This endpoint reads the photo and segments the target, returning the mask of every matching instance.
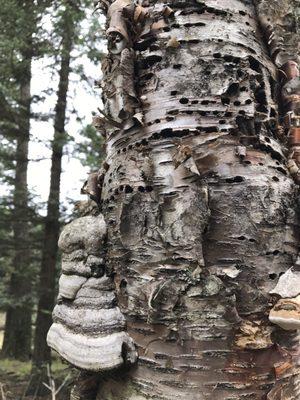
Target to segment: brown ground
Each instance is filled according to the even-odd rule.
[[[43,396],[34,395],[30,396],[25,396],[25,393],[28,386],[28,378],[24,377],[22,378],[13,374],[6,374],[0,373],[0,399],[3,400],[52,400],[51,393],[49,392]],[[55,398],[57,400],[69,400],[69,388],[67,384]]]
[[[33,395],[31,396],[25,396],[26,391],[30,383],[31,367],[31,362],[22,362],[14,360],[0,359],[0,400],[53,400],[50,391],[43,386],[43,390],[46,392],[44,396]],[[67,365],[62,363],[59,359],[54,358],[52,365],[52,373],[57,389],[62,383],[66,376],[70,374],[69,378],[59,393],[55,398],[55,400],[69,400],[69,394],[73,379],[74,373]],[[5,318],[5,314],[0,311],[0,350],[1,350],[3,338]]]
[[[0,400],[53,400],[51,393],[44,385],[42,386],[44,394],[42,396],[35,393],[29,396],[25,395],[30,383],[30,363],[24,363],[6,360],[0,360]],[[55,398],[55,400],[69,400],[70,389],[72,385],[73,377],[72,371],[56,361],[54,365],[56,369],[53,373],[55,384],[57,389],[61,385],[67,375],[70,374],[69,378]]]

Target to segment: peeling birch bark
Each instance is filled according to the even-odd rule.
[[[129,128],[124,120],[121,127],[110,126],[107,136],[107,170],[102,183],[102,208],[108,229],[107,254],[108,264],[116,271],[115,280],[119,305],[127,320],[128,332],[138,345],[139,357],[137,366],[125,374],[101,381],[98,399],[215,399],[297,399],[299,369],[295,352],[299,346],[296,332],[286,332],[269,321],[269,313],[279,297],[270,293],[281,275],[295,264],[298,248],[297,187],[288,168],[289,143],[283,136],[287,134],[285,126],[280,129],[283,112],[279,97],[282,84],[278,70],[296,51],[290,33],[286,60],[273,45],[271,34],[267,39],[263,13],[272,12],[266,5],[240,0],[205,1],[180,1],[169,3],[157,1],[140,2],[135,15],[143,15],[132,22],[136,85],[144,126],[136,124]],[[111,70],[103,79],[117,82],[118,78]],[[111,104],[104,87],[105,108]],[[286,22],[280,29],[287,32],[290,25]],[[279,8],[292,7],[292,1]]]
[[[107,154],[105,166],[98,175],[102,211],[107,227],[105,249],[107,269],[113,273],[118,305],[127,322],[127,334],[135,341],[139,356],[135,367],[101,376],[97,400],[145,400],[150,398],[165,400],[243,400],[297,400],[300,396],[298,355],[299,341],[297,330],[288,331],[272,323],[272,313],[277,312],[284,301],[297,308],[292,295],[281,298],[280,280],[293,266],[297,267],[299,220],[297,213],[299,191],[290,160],[297,162],[297,139],[291,144],[287,138],[289,131],[296,138],[298,67],[284,66],[289,61],[297,62],[297,30],[290,27],[299,20],[289,13],[298,13],[295,1],[209,0],[141,1],[132,8],[133,2],[105,0],[99,3],[108,15],[109,54],[104,64],[103,93],[104,111],[97,124],[106,136]],[[284,91],[291,83],[294,97],[287,102]],[[121,60],[123,51],[131,59],[123,69]],[[294,114],[289,123],[285,122],[291,110]],[[285,322],[292,318],[284,314]],[[280,68],[286,76],[280,77]]]

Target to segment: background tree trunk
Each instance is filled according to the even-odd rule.
[[[75,17],[72,2],[66,1],[65,9],[62,24],[63,28],[61,60],[55,117],[54,128],[55,130],[52,145],[52,157],[50,181],[50,189],[47,208],[47,213],[45,225],[45,231],[44,246],[42,252],[42,260],[40,276],[39,294],[39,298],[34,345],[34,350],[33,361],[34,367],[39,369],[51,363],[51,358],[50,349],[47,345],[46,340],[46,336],[52,321],[51,312],[54,305],[55,291],[56,263],[58,251],[57,245],[60,227],[59,218],[60,214],[59,209],[60,179],[61,177],[63,148],[66,142],[66,135],[65,128],[67,97],[69,81],[71,53],[73,47],[74,41]]]
[[[28,148],[30,133],[30,115],[31,95],[30,91],[31,75],[32,45],[30,36],[27,42],[27,46],[22,55],[23,59],[18,77],[20,84],[20,101],[19,105],[20,109],[18,120],[19,130],[17,138],[16,161],[16,166],[13,203],[14,211],[13,219],[14,253],[9,291],[10,297],[10,304],[6,313],[6,318],[5,331],[2,352],[2,356],[6,357],[10,357],[22,360],[28,360],[31,354],[31,330],[32,304],[31,292],[32,282],[32,275],[30,267],[30,250],[27,242],[29,233],[28,218],[28,199],[27,178],[28,156]]]
[[[297,188],[285,164],[287,149],[277,134],[278,113],[276,87],[277,71],[266,50],[253,2],[237,0],[219,1],[213,0],[197,1],[188,0],[172,2],[172,11],[161,1],[151,1],[147,10],[137,6],[133,15],[129,2],[115,1],[108,11],[108,41],[110,52],[104,64],[104,90],[107,143],[107,169],[102,190],[103,212],[108,228],[107,268],[113,268],[120,306],[128,321],[128,332],[138,345],[139,359],[137,365],[126,373],[118,373],[101,380],[98,399],[183,399],[187,400],[204,399],[224,400],[235,399],[295,399],[299,397],[299,369],[295,355],[298,345],[297,334],[272,326],[268,320],[269,311],[277,299],[269,294],[280,276],[296,262],[298,247],[296,205]],[[134,104],[133,77],[139,105]],[[143,114],[143,127],[138,123],[140,110]],[[135,57],[135,71],[129,68]]]

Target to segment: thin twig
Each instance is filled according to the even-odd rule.
[[[4,392],[3,385],[4,384],[0,383],[0,387],[2,400],[7,400],[6,396]]]
[[[65,378],[61,385],[59,387],[56,392],[57,395],[65,385],[70,377],[71,376],[70,372]]]
[[[24,390],[22,395],[21,400],[24,400],[25,397],[28,389],[32,381],[33,377],[32,373],[31,375],[27,385],[26,386]]]
[[[38,392],[41,382],[41,377],[39,377],[38,382],[38,384],[36,386],[36,390],[35,391],[33,400],[35,400],[37,397]]]

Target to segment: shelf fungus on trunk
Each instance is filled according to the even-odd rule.
[[[105,263],[104,243],[106,235],[106,225],[102,215],[86,216],[76,219],[65,227],[59,239],[59,246],[63,252],[62,261],[62,274],[59,281],[59,289],[58,302],[53,313],[53,324],[50,329],[47,338],[48,345],[58,352],[63,358],[76,367],[90,371],[102,371],[114,369],[124,364],[131,364],[136,361],[137,355],[133,341],[126,332],[126,326],[125,319],[116,303],[113,278]]]
[[[280,278],[276,286],[270,293],[281,297],[271,310],[269,315],[269,319],[272,323],[277,325],[286,330],[296,330],[300,329],[300,271],[295,271],[291,268],[283,274]]]
[[[287,330],[296,330],[300,329],[300,295],[295,298],[280,299],[271,310],[269,315],[269,319],[272,323],[277,325],[281,327],[282,329]]]

